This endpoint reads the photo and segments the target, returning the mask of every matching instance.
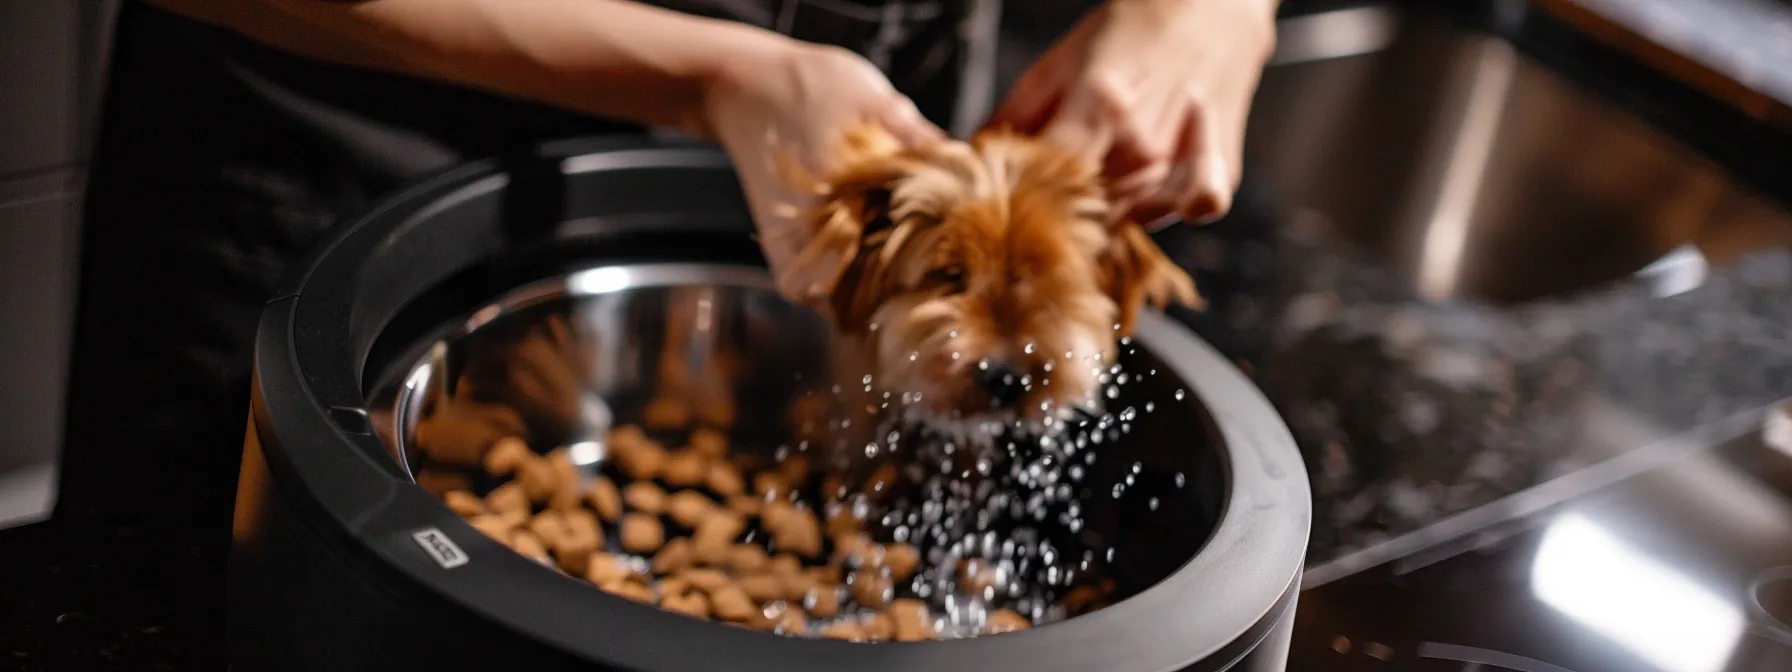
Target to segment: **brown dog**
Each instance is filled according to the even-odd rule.
[[[823,205],[811,216],[812,239],[780,278],[781,288],[825,313],[835,325],[849,392],[870,394],[867,411],[898,408],[906,418],[953,434],[978,425],[1023,423],[1046,431],[1079,409],[1099,409],[1099,374],[1115,362],[1118,339],[1129,334],[1141,304],[1202,303],[1189,276],[1172,263],[1137,223],[1115,218],[1093,163],[1069,152],[1009,132],[986,132],[970,142],[948,141],[906,150],[875,129],[858,131],[848,138],[846,168],[820,183]]]

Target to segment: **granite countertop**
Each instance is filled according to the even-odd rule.
[[[1226,223],[1165,244],[1179,260],[1198,269],[1213,310],[1189,318],[1195,329],[1240,363],[1284,415],[1305,456],[1315,494],[1315,522],[1308,566],[1320,565],[1609,458],[1792,395],[1792,270],[1792,250],[1768,248],[1714,269],[1695,287],[1668,287],[1643,276],[1565,297],[1504,307],[1470,301],[1421,301],[1398,272],[1329,244],[1310,226],[1256,222]],[[1615,410],[1645,430],[1621,437],[1598,436],[1601,421]]]

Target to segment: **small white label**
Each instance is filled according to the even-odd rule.
[[[452,569],[467,564],[469,560],[467,554],[452,541],[447,535],[437,528],[432,527],[423,529],[413,533],[412,537],[443,569]]]

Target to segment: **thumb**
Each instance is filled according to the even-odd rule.
[[[897,94],[883,110],[879,120],[888,132],[904,145],[911,146],[926,144],[947,139],[947,133],[925,117],[911,99]]]

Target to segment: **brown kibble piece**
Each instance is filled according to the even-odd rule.
[[[595,585],[602,586],[623,580],[629,577],[632,573],[619,557],[599,551],[590,557],[585,574],[586,580]]]
[[[688,581],[681,578],[673,577],[671,578],[664,578],[658,581],[657,585],[660,595],[673,594],[682,594],[689,591],[693,588]]]
[[[717,509],[718,505],[704,494],[690,489],[672,494],[666,502],[666,512],[673,521],[688,529],[694,529]]]
[[[664,545],[665,539],[663,526],[658,519],[651,515],[639,513],[630,513],[623,518],[620,529],[620,535],[623,548],[631,553],[644,554],[654,552]]]
[[[759,516],[767,529],[775,530],[783,526],[788,520],[796,515],[798,511],[795,505],[787,501],[779,500],[775,501],[763,502]]]
[[[828,537],[838,543],[844,538],[862,533],[864,525],[862,521],[852,513],[852,507],[849,505],[839,507],[827,516],[826,525]]]
[[[644,481],[657,477],[663,467],[666,456],[664,448],[633,426],[619,429],[611,433],[609,445],[612,457],[620,470],[634,479]]]
[[[546,503],[557,489],[559,480],[557,475],[547,460],[531,455],[517,466],[514,483],[521,485],[530,502],[536,504]]]
[[[580,509],[581,492],[580,487],[583,478],[578,467],[572,462],[565,448],[560,448],[547,455],[547,461],[555,476],[555,487],[548,499],[548,508],[564,512]]]
[[[662,396],[654,399],[644,408],[642,413],[643,423],[651,428],[663,430],[674,430],[681,429],[689,425],[692,411],[688,403],[674,397]]]
[[[821,635],[826,638],[850,641],[864,641],[866,638],[865,634],[858,624],[847,622],[831,624],[821,631]]]
[[[653,604],[653,592],[647,585],[638,581],[627,579],[620,579],[599,587],[605,591],[642,604]]]
[[[472,518],[467,521],[473,527],[493,540],[505,545],[510,545],[512,533],[517,526],[502,516],[497,514],[484,514]]]
[[[786,596],[786,583],[778,577],[768,574],[752,574],[740,577],[738,583],[741,590],[749,597],[759,602],[763,603],[775,601]]]
[[[928,606],[922,601],[910,598],[894,600],[887,611],[894,626],[894,640],[901,642],[917,642],[933,639],[936,634]]]
[[[696,589],[706,592],[715,592],[732,583],[729,577],[723,572],[715,569],[703,568],[685,570],[677,574],[676,578],[684,581]]]
[[[767,471],[756,474],[753,478],[753,492],[762,500],[767,501],[788,499],[791,491],[789,483],[781,474]]]
[[[809,481],[811,473],[811,466],[808,458],[802,455],[792,455],[786,457],[776,465],[778,471],[786,482],[792,484],[803,484]]]
[[[746,520],[730,512],[718,512],[702,521],[692,534],[695,559],[702,564],[716,566],[727,564],[735,539],[747,528]]]
[[[722,497],[729,497],[745,493],[745,482],[738,469],[733,465],[723,460],[717,460],[711,462],[705,482],[709,490]]]
[[[760,515],[763,508],[763,501],[748,495],[737,495],[726,498],[728,508],[742,516],[751,517]]]
[[[884,566],[890,570],[892,578],[898,581],[905,581],[913,577],[919,569],[921,560],[919,551],[914,547],[906,544],[896,543],[884,547],[883,560]]]
[[[737,544],[729,554],[728,565],[736,574],[743,575],[765,572],[769,567],[771,562],[770,557],[765,550],[756,544]]]
[[[692,547],[689,539],[681,537],[670,540],[651,560],[651,570],[657,574],[665,575],[679,572],[693,565]]]
[[[531,517],[530,510],[526,505],[524,508],[499,511],[495,514],[503,519],[512,527],[521,527],[527,524]]]
[[[877,468],[861,487],[861,491],[869,495],[874,499],[880,499],[893,491],[898,482],[899,474],[895,462],[886,462]]]
[[[557,547],[567,535],[564,519],[559,511],[548,510],[534,516],[526,525],[528,529],[539,537],[550,547]]]
[[[710,600],[701,592],[686,592],[682,594],[667,594],[662,596],[660,606],[670,611],[699,619],[707,619],[710,615]]]
[[[619,489],[609,478],[599,477],[594,482],[586,494],[586,498],[592,507],[605,522],[614,523],[620,520],[623,514],[623,505]]]
[[[690,440],[689,447],[693,452],[714,459],[720,459],[726,456],[728,449],[728,439],[721,431],[711,428],[700,428],[693,431]]]
[[[891,641],[895,634],[895,625],[893,620],[889,615],[879,612],[865,619],[861,628],[868,641],[877,642]]]
[[[892,585],[889,579],[877,572],[867,571],[858,571],[848,578],[848,585],[854,601],[863,606],[874,609],[880,609],[887,605],[892,595]]]
[[[976,559],[966,559],[961,561],[959,566],[958,585],[960,590],[971,595],[986,596],[994,587],[996,583],[995,571],[987,561]]]
[[[787,517],[782,523],[771,529],[772,536],[779,549],[790,551],[804,557],[814,558],[820,555],[822,547],[821,528],[814,512],[806,510],[799,510],[793,515]]]
[[[868,536],[862,533],[858,533],[836,539],[834,549],[831,560],[835,563],[851,567],[868,564],[873,557],[872,551],[875,545]]]
[[[466,474],[454,471],[424,468],[416,476],[417,485],[434,496],[443,497],[454,491],[465,491],[471,489],[471,483]]]
[[[792,608],[784,611],[779,617],[776,632],[783,634],[805,634],[808,629],[808,623],[801,610]]]
[[[804,607],[813,617],[821,619],[832,618],[839,615],[839,595],[836,587],[832,585],[817,585],[809,590],[803,600]]]
[[[480,467],[484,456],[495,442],[504,437],[523,433],[526,429],[522,420],[513,410],[501,405],[470,402],[463,398],[451,401],[448,405],[417,424],[414,435],[417,443],[432,460],[461,467]]]
[[[799,571],[791,574],[773,574],[783,585],[783,598],[790,601],[803,602],[811,590],[822,584],[812,575],[806,572]]]
[[[801,562],[797,557],[788,553],[781,553],[771,559],[769,570],[774,576],[787,577],[801,575],[803,570]]]
[[[444,504],[457,514],[464,518],[470,518],[488,513],[489,511],[485,501],[465,490],[454,490],[446,493],[443,497]]]
[[[710,597],[712,607],[715,614],[720,619],[732,622],[744,622],[760,610],[754,602],[738,585],[727,584],[711,592]]]
[[[584,574],[592,557],[602,548],[604,537],[595,515],[590,512],[581,509],[562,514],[564,536],[553,549],[560,566],[569,574],[580,575]]]
[[[1023,616],[1016,612],[1006,609],[1002,609],[989,614],[986,624],[985,630],[987,634],[999,634],[1030,629],[1032,624]]]
[[[702,485],[707,477],[711,459],[690,449],[674,452],[665,461],[661,477],[668,485],[677,488],[688,488]]]
[[[482,465],[488,474],[498,477],[511,475],[524,463],[534,458],[534,454],[523,439],[513,436],[508,436],[499,439],[492,444],[482,460]]]
[[[627,485],[622,492],[622,498],[629,508],[637,512],[658,516],[665,512],[667,496],[664,490],[654,484],[646,482],[634,482]]]
[[[526,514],[530,508],[530,503],[527,495],[519,484],[513,483],[507,483],[492,490],[486,497],[486,503],[493,512],[503,513],[520,511]]]
[[[518,553],[535,560],[546,560],[549,556],[545,543],[537,534],[525,529],[513,531],[510,547]]]
[[[838,500],[847,496],[848,492],[843,480],[839,475],[829,474],[822,479],[818,493],[824,501]]]

